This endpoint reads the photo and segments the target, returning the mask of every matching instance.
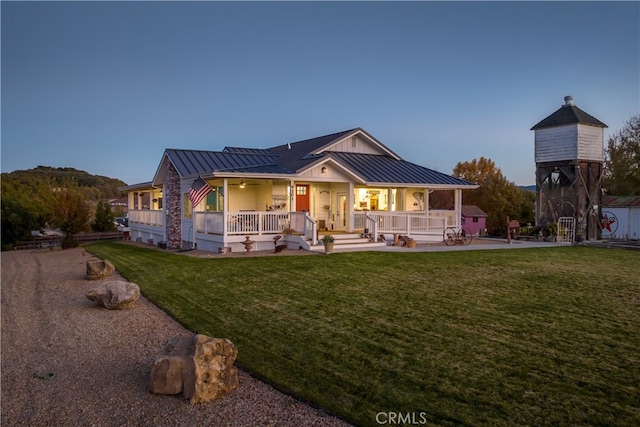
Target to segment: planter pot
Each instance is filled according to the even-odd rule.
[[[407,247],[410,248],[415,248],[417,243],[415,240],[408,240],[406,243]]]
[[[325,251],[325,253],[329,253],[333,252],[334,244],[335,243],[324,243]]]

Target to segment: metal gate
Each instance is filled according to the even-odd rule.
[[[574,221],[574,217],[560,217],[558,220],[557,243],[572,243],[574,240],[575,232]]]

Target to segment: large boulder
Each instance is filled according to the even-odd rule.
[[[87,279],[92,280],[97,280],[105,278],[111,275],[115,270],[115,268],[112,263],[107,260],[97,259],[91,259],[86,262],[86,275]]]
[[[177,394],[182,392],[184,397],[189,400],[191,404],[207,402],[223,398],[238,387],[238,377],[237,370],[233,365],[237,356],[237,347],[228,339],[213,338],[205,335],[198,334],[193,336],[177,336],[170,339],[156,357],[151,370],[150,392],[157,394]]]
[[[86,297],[90,300],[95,302],[109,309],[125,309],[132,308],[140,295],[140,290],[138,284],[120,280],[105,280],[96,284],[93,288],[86,292]]]
[[[193,376],[193,370],[194,338],[192,334],[185,336],[175,336],[168,340],[162,349],[156,356],[151,371],[151,376],[149,388],[150,392],[156,394],[171,395],[183,392],[183,388],[184,378],[189,378]]]

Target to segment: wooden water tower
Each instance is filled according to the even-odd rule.
[[[601,237],[600,216],[602,195],[601,189],[604,155],[604,129],[608,126],[574,105],[572,96],[566,96],[564,105],[531,128],[535,134],[536,190],[536,222],[538,226],[544,227],[557,221],[559,217],[571,217],[575,218],[576,236],[598,241]]]

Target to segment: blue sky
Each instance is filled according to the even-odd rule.
[[[267,147],[361,127],[407,160],[450,174],[457,162],[488,156],[508,179],[522,186],[535,183],[532,126],[562,106],[564,96],[572,95],[577,106],[607,124],[606,138],[640,111],[640,2],[631,2],[161,2],[1,2],[2,172],[39,166],[72,167],[132,183],[151,181],[165,148],[221,150],[225,146]]]

